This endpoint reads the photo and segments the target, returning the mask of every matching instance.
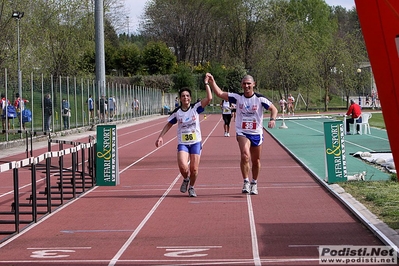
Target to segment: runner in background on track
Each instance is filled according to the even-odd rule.
[[[180,192],[184,193],[188,190],[189,197],[197,197],[194,187],[197,178],[202,147],[201,139],[200,120],[199,114],[203,112],[205,108],[212,100],[212,94],[209,85],[205,85],[207,96],[200,101],[193,104],[191,102],[191,90],[187,87],[180,89],[179,94],[181,103],[170,115],[167,122],[156,141],[155,145],[158,147],[162,146],[163,142],[163,137],[173,125],[177,123],[177,137],[178,141],[177,152],[178,166],[181,174],[184,179],[180,188]],[[188,163],[190,160],[190,166]]]
[[[271,101],[260,94],[254,92],[255,82],[252,76],[248,75],[244,76],[241,82],[243,93],[224,92],[219,88],[211,73],[206,74],[205,82],[210,84],[211,88],[218,97],[230,102],[236,104],[236,138],[240,149],[241,157],[240,165],[242,176],[245,182],[241,193],[249,193],[254,195],[258,194],[257,181],[261,167],[260,160],[263,138],[263,114],[265,109],[271,112],[268,124],[269,129],[275,127],[275,121],[278,111]],[[252,161],[252,181],[250,182],[249,177],[251,166]]]
[[[228,101],[222,100],[221,105],[222,112],[222,116],[224,123],[223,127],[224,129],[224,136],[226,137],[230,137],[230,126],[232,115],[231,105]]]
[[[290,114],[294,115],[294,106],[295,98],[291,95],[293,94],[289,94],[288,99],[287,97],[288,103],[287,102],[288,110],[288,115]]]
[[[232,118],[235,123],[236,117],[236,105],[235,104],[231,104]]]
[[[280,109],[283,114],[285,112],[287,103],[284,97],[283,95],[279,102],[280,106]]]

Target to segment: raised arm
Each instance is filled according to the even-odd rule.
[[[201,106],[204,108],[211,102],[212,98],[212,93],[209,85],[206,84],[209,82],[205,81],[206,97],[201,100]],[[206,78],[205,79],[206,81]]]
[[[209,83],[210,88],[213,90],[217,97],[218,97],[227,101],[228,101],[228,93],[221,90],[219,86],[217,85],[215,79],[214,81],[214,77],[209,73],[206,73],[205,80],[204,78],[205,84]]]

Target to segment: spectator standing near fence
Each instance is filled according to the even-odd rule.
[[[107,100],[105,99],[105,95],[102,95],[97,104],[97,105],[99,109],[99,114],[100,122],[103,123],[105,122],[105,118],[106,110]]]
[[[252,76],[246,74],[241,81],[241,86],[244,93],[225,92],[221,90],[211,74],[207,72],[205,80],[205,84],[210,86],[215,94],[220,98],[237,105],[236,130],[236,138],[240,151],[240,168],[244,184],[242,189],[242,193],[249,193],[254,195],[258,194],[257,184],[261,166],[260,159],[263,141],[263,123],[264,111],[270,111],[270,119],[267,124],[269,129],[275,127],[275,121],[278,111],[271,101],[262,95],[254,92],[255,82]],[[250,182],[250,173],[252,173],[252,179]]]
[[[191,101],[192,94],[190,89],[186,87],[182,88],[179,92],[181,105],[172,112],[155,143],[156,147],[159,147],[163,145],[163,137],[175,123],[177,126],[177,138],[178,142],[177,149],[177,157],[178,165],[183,181],[180,188],[180,192],[184,193],[188,191],[189,197],[197,197],[194,187],[197,178],[202,148],[202,139],[200,125],[200,119],[199,114],[203,112],[205,108],[212,101],[212,94],[208,85],[206,87],[206,97],[192,105]]]
[[[1,110],[2,126],[3,130],[8,130],[10,127],[10,118],[7,117],[7,106],[10,106],[11,104],[11,103],[6,97],[4,93],[2,93],[1,96],[0,106]],[[8,127],[6,127],[6,125],[7,123],[8,125]],[[8,119],[8,123],[7,122]]]
[[[378,92],[376,92],[375,97],[376,103],[376,107],[378,108],[382,107],[380,105],[380,100],[378,94]]]
[[[108,102],[109,115],[110,121],[114,121],[113,120],[116,110],[116,100],[114,96],[110,96],[112,97],[109,97]]]
[[[372,103],[371,101],[371,106],[373,110],[374,110],[374,109],[376,106],[376,94],[374,90],[371,95]]]
[[[138,116],[139,112],[140,104],[137,98],[135,96],[134,99],[132,103],[132,107],[133,113],[134,116]]]
[[[87,101],[89,114],[89,123],[92,119],[93,121],[93,123],[95,118],[94,115],[94,101],[91,94],[90,96],[89,94],[89,97]]]
[[[21,123],[22,115],[22,113],[25,108],[25,103],[28,103],[29,101],[20,97],[19,93],[16,93],[15,97],[14,106],[17,112],[17,115],[20,123]],[[25,129],[25,124],[22,120],[22,128]]]
[[[62,102],[62,108],[61,112],[63,121],[64,130],[66,130],[70,128],[70,124],[69,121],[71,114],[70,106],[69,102],[65,99],[63,99]]]
[[[47,93],[43,101],[44,127],[44,131],[46,132],[51,132],[50,125],[52,114],[52,104],[51,97],[49,93]]]

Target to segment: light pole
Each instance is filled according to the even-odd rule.
[[[361,96],[360,98],[361,88],[361,72],[362,72],[361,68],[359,68],[357,69],[358,79],[358,85],[359,101],[359,105],[362,106],[363,106],[361,102]],[[364,93],[363,91],[363,95],[364,97]]]
[[[14,11],[13,10],[12,17],[13,18],[15,18],[17,22],[17,47],[18,65],[18,89],[20,97],[22,97],[22,78],[20,64],[20,29],[19,25],[20,23],[20,19],[24,16],[24,12]]]
[[[130,28],[129,21],[130,23],[129,18],[129,16],[126,16],[127,22],[127,35],[129,39],[130,33]]]
[[[18,60],[17,58],[18,64],[18,88],[19,96],[22,102],[22,77],[20,63],[20,26],[19,28],[20,23],[20,19],[24,16],[24,12],[17,11],[13,11],[12,16],[12,18],[15,18],[17,22],[17,54]],[[22,109],[20,109],[20,128],[22,131]]]

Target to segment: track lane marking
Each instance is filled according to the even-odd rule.
[[[159,206],[169,193],[180,178],[180,173],[174,180],[169,187],[155,204],[138,226],[134,231],[133,233],[123,245],[121,248],[115,255],[108,264],[109,266],[114,265],[118,262],[119,259],[126,250],[130,245],[147,222]]]
[[[257,237],[255,220],[254,215],[252,202],[251,197],[251,195],[247,194],[247,199],[248,211],[250,226],[251,235],[252,247],[253,260],[255,265],[258,266],[262,265],[261,262],[259,255],[259,250]]]
[[[112,266],[116,264],[122,255],[130,245],[147,222],[159,206],[169,193],[180,178],[181,177],[180,173],[179,173],[169,187],[163,194],[159,200],[155,204],[139,225],[134,231],[133,233],[123,245],[120,249],[111,260],[108,265]],[[146,155],[135,162],[129,165],[120,172],[120,174],[132,166],[150,155],[172,141],[178,137],[174,137],[163,145],[155,149],[151,152]],[[221,117],[214,127],[205,139],[202,144],[204,146],[206,142],[219,124],[221,120]],[[200,121],[203,122],[204,120]]]
[[[350,141],[347,139],[345,139],[345,143],[350,144],[357,147],[361,148],[370,152],[375,152],[375,151],[371,149],[361,145],[355,143]],[[292,122],[298,125],[306,128],[316,132],[320,133],[324,135],[324,132],[313,128],[302,124],[298,122]],[[388,141],[388,139],[378,137],[371,135],[372,137],[382,139]]]

